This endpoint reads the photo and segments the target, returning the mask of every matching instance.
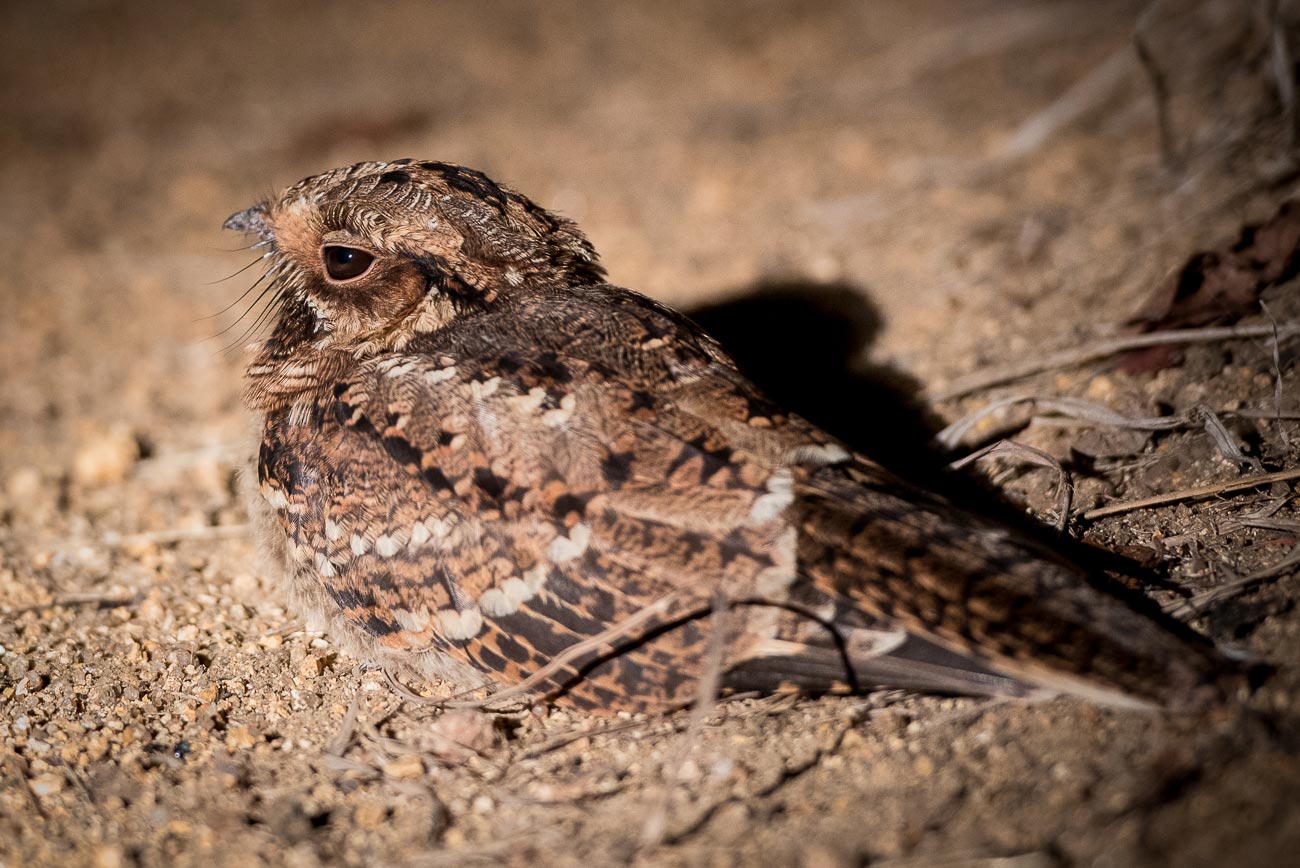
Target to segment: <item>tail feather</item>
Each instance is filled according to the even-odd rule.
[[[1151,601],[1105,579],[1056,560],[1008,530],[925,496],[911,499],[895,482],[879,485],[868,472],[828,468],[797,485],[798,563],[814,586],[959,657],[979,661],[991,671],[1023,683],[1115,704],[1132,704],[1136,700],[1176,707],[1200,705],[1217,698],[1237,667],[1208,640],[1160,611]]]
[[[1036,691],[1032,685],[996,672],[967,656],[962,656],[906,633],[883,634],[854,628],[846,632],[842,648],[770,639],[755,649],[750,657],[727,672],[726,686],[733,691],[824,693],[851,692],[874,688],[899,688],[931,693],[999,697],[1029,697]]]

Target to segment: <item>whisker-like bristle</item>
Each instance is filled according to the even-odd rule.
[[[229,332],[233,329],[242,321],[271,293],[277,291],[277,282],[273,279],[247,307],[241,315],[225,327],[213,335],[213,338],[219,337]]]
[[[252,323],[234,340],[221,348],[220,353],[226,353],[246,345],[253,336],[257,334],[269,319],[273,320],[278,313],[283,309],[284,301],[284,296],[278,296],[267,304]]]
[[[238,276],[256,265],[260,262],[274,255],[274,251],[267,251],[256,259],[224,278],[202,284],[205,286],[211,286],[228,281]]]
[[[241,252],[254,249],[272,244],[273,240],[269,239],[265,239],[250,244],[235,248],[214,248],[216,247],[206,248],[217,252],[230,253]]]
[[[249,316],[255,310],[260,309],[250,325],[244,329],[236,339],[218,350],[216,354],[225,354],[238,347],[242,346],[269,321],[273,322],[283,310],[287,301],[293,294],[295,285],[294,276],[285,261],[281,260],[273,265],[259,278],[250,291],[263,281],[268,280],[265,286],[238,318],[211,337],[215,339],[229,333]]]
[[[272,272],[274,268],[270,268],[260,276],[242,293],[235,299],[223,308],[215,313],[196,318],[193,322],[202,322],[219,317],[227,313],[251,294]]]

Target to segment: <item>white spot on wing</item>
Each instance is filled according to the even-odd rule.
[[[389,535],[382,535],[376,538],[374,546],[374,550],[377,555],[383,557],[390,557],[397,553],[400,547],[397,538]]]
[[[557,537],[550,542],[546,554],[553,563],[563,563],[574,560],[583,554],[587,548],[590,537],[590,529],[586,524],[580,523],[570,529],[568,537]]]
[[[502,584],[501,590],[516,610],[523,603],[534,597],[537,591],[545,581],[544,577],[536,587],[519,578],[511,577]]]
[[[834,442],[824,444],[804,444],[790,451],[787,457],[788,463],[822,466],[837,464],[849,460],[851,456],[846,449]]]
[[[436,541],[444,540],[448,536],[455,525],[456,521],[454,516],[449,516],[445,520],[435,516],[424,520],[423,524],[428,531],[432,539]]]
[[[335,571],[332,564],[326,555],[322,552],[316,552],[314,559],[315,566],[319,575],[323,578],[330,578],[335,576]]]
[[[413,361],[391,365],[386,371],[387,376],[396,379],[403,377],[414,371],[417,366],[417,362]]]
[[[457,370],[454,364],[449,366],[429,371],[424,374],[424,379],[429,383],[434,384],[446,381],[451,379],[456,375]]]
[[[482,627],[482,615],[476,607],[464,610],[444,609],[438,610],[438,616],[442,629],[443,634],[448,638],[454,640],[462,640],[471,638],[479,633]]]
[[[350,541],[350,548],[354,555],[358,557],[368,552],[370,548],[370,543],[362,536],[358,534],[352,534]]]
[[[545,564],[539,564],[524,572],[523,579],[526,586],[531,592],[530,596],[540,591],[545,585],[549,576],[550,570],[549,566]]]
[[[775,519],[793,502],[794,496],[792,479],[789,471],[783,469],[773,474],[769,479],[766,486],[768,493],[756,498],[749,513],[748,522],[751,526],[764,524]]]
[[[489,589],[479,598],[479,608],[489,616],[500,617],[516,612],[522,604],[535,596],[536,590],[527,582],[517,577],[511,577],[496,588]]]
[[[522,414],[531,414],[537,410],[546,399],[546,391],[540,387],[534,387],[526,394],[513,397],[508,399],[511,405]]]
[[[566,395],[560,400],[558,408],[544,412],[541,417],[544,424],[551,427],[558,427],[567,423],[571,417],[576,406],[576,397],[571,393]]]
[[[481,611],[491,617],[500,617],[511,614],[515,609],[509,602],[502,591],[496,588],[492,588],[484,592],[479,598],[478,604]]]
[[[485,381],[472,381],[470,384],[471,397],[476,400],[481,400],[495,394],[501,382],[501,377],[493,377]]]
[[[791,526],[781,533],[770,552],[774,564],[759,572],[755,581],[755,589],[760,596],[775,601],[784,601],[788,595],[788,590],[795,578],[796,552],[797,536],[795,528]]]

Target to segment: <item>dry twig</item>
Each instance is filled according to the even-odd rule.
[[[677,602],[679,595],[670,593],[596,635],[571,645],[521,682],[493,693],[481,699],[432,698],[420,696],[406,689],[385,669],[384,673],[392,689],[405,699],[419,705],[432,705],[448,708],[486,708],[498,706],[508,700],[524,698],[540,683],[570,663],[588,653],[601,649],[613,641],[636,630],[644,624],[661,616]]]
[[[1243,528],[1278,531],[1285,533],[1300,534],[1300,521],[1294,520],[1270,518],[1243,518],[1236,521]]]
[[[1059,132],[1091,111],[1103,105],[1120,86],[1130,78],[1133,62],[1129,49],[1125,47],[1113,53],[1087,75],[1072,86],[1055,101],[1020,124],[1012,134],[990,157],[993,162],[1010,162],[1032,154]]]
[[[107,545],[117,547],[145,545],[161,545],[185,541],[202,541],[237,538],[251,535],[252,529],[250,524],[235,524],[182,528],[173,528],[123,535],[112,533],[104,535],[103,542]]]
[[[1174,135],[1170,110],[1170,94],[1167,80],[1152,51],[1147,36],[1154,13],[1160,4],[1160,0],[1154,0],[1139,17],[1133,36],[1134,45],[1138,59],[1146,75],[1151,88],[1156,114],[1162,160],[1167,170],[1174,171],[1181,167],[1181,161]]]
[[[338,732],[326,748],[325,754],[335,757],[342,757],[350,744],[354,735],[358,718],[361,693],[359,688],[354,694],[348,710]]]
[[[713,596],[710,640],[705,665],[697,684],[697,695],[689,717],[686,731],[679,744],[673,760],[665,772],[662,791],[655,808],[648,816],[642,832],[642,845],[655,846],[664,841],[673,789],[681,777],[681,772],[697,741],[706,719],[713,708],[718,694],[725,651],[728,639],[730,603],[720,590]]]
[[[1185,601],[1181,602],[1170,608],[1170,613],[1176,617],[1191,617],[1220,602],[1247,591],[1264,580],[1300,569],[1300,545],[1296,545],[1281,561],[1246,576],[1235,579],[1197,594]]]
[[[1068,473],[1059,461],[1046,452],[1027,445],[1008,440],[1002,440],[980,449],[960,459],[949,464],[949,469],[958,470],[978,460],[991,457],[1000,458],[1014,457],[1033,464],[1055,470],[1057,476],[1057,520],[1054,526],[1058,532],[1064,532],[1068,524],[1073,494],[1073,483]]]
[[[631,720],[587,730],[577,729],[562,733],[531,749],[517,759],[522,760],[532,760],[586,738],[592,738],[611,734],[637,728],[645,728],[650,724],[644,720]]]
[[[1202,343],[1276,336],[1284,338],[1300,333],[1300,323],[1285,323],[1276,327],[1269,325],[1209,327],[1165,331],[1115,337],[1001,367],[973,373],[955,380],[945,388],[927,391],[922,397],[931,402],[947,401],[978,391],[1046,371],[1076,366],[1133,350],[1162,345],[1192,343]]]
[[[1274,418],[1280,423],[1282,419],[1283,378],[1281,366],[1280,347],[1280,342],[1277,330],[1277,323],[1266,303],[1261,300],[1260,306],[1264,314],[1268,319],[1273,329],[1273,338],[1271,344],[1274,379],[1274,400],[1276,414]],[[1280,437],[1284,446],[1290,447],[1290,439],[1285,427],[1279,424],[1278,429]]]
[[[1185,412],[1177,415],[1143,418],[1127,417],[1104,406],[1076,398],[1041,398],[1029,395],[1016,395],[996,400],[949,425],[935,436],[935,442],[945,449],[952,449],[974,428],[987,417],[1006,408],[1023,403],[1032,404],[1035,412],[1044,410],[1060,414],[1070,419],[1092,424],[1144,431],[1170,430],[1182,427],[1197,425],[1203,427],[1213,440],[1223,456],[1255,472],[1263,472],[1263,465],[1256,459],[1246,455],[1212,410],[1204,404],[1197,404]],[[953,469],[968,462],[964,459],[958,464],[950,465]]]
[[[1080,517],[1089,521],[1108,516],[1156,506],[1160,506],[1183,501],[1204,499],[1213,496],[1246,490],[1273,483],[1300,478],[1300,468],[1253,476],[1222,483],[1207,485],[1148,497],[1126,502],[1111,504],[1087,511]]]
[[[1295,69],[1288,42],[1287,28],[1281,12],[1279,0],[1263,0],[1262,7],[1269,45],[1272,70],[1282,109],[1282,116],[1285,128],[1288,157],[1294,156],[1300,131],[1300,109],[1298,105],[1295,78]]]
[[[1000,398],[948,425],[934,437],[936,443],[948,450],[953,449],[984,419],[1007,408],[1026,403],[1031,404],[1035,413],[1045,411],[1059,414],[1073,420],[1099,425],[1150,431],[1175,429],[1186,423],[1186,418],[1179,416],[1140,418],[1128,417],[1101,405],[1080,399],[1067,397],[1055,398],[1045,398],[1024,394]]]
[[[94,606],[100,609],[104,609],[138,605],[143,597],[138,592],[133,594],[91,593],[73,593],[60,595],[45,603],[40,603],[13,609],[7,609],[0,607],[0,611],[9,617],[15,617],[22,614],[57,607],[69,608],[81,606]]]

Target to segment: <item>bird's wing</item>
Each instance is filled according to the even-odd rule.
[[[459,361],[417,353],[365,364],[310,410],[317,425],[268,424],[261,471],[299,557],[311,559],[322,584],[351,620],[390,647],[434,650],[460,658],[508,683],[521,681],[580,642],[605,635],[597,651],[640,646],[592,670],[579,688],[595,704],[628,706],[637,701],[665,704],[690,700],[707,630],[698,619],[708,612],[715,591],[743,597],[757,587],[788,585],[795,572],[793,533],[783,513],[791,498],[787,473],[670,399],[571,358],[561,367],[552,359]],[[565,665],[547,685],[564,684],[593,662],[587,657]],[[743,655],[748,631],[739,629],[728,655]],[[655,619],[636,621],[657,606]]]
[[[323,436],[347,441],[327,479],[317,480],[304,516],[323,515],[320,526],[289,529],[313,557],[324,587],[354,621],[391,647],[437,650],[465,660],[509,685],[566,659],[535,687],[566,690],[594,707],[689,702],[708,647],[706,615],[712,599],[766,601],[800,611],[750,605],[730,626],[725,665],[781,686],[829,685],[827,647],[846,663],[848,679],[979,693],[1016,692],[1026,681],[1115,701],[1174,671],[1183,690],[1202,679],[1213,655],[997,530],[912,490],[801,420],[784,416],[731,369],[706,360],[683,366],[672,381],[647,384],[575,358],[453,359],[417,354],[373,361],[334,388],[332,399],[317,407]],[[1181,672],[1167,658],[1190,650],[1206,663]],[[898,632],[847,650],[882,623]],[[566,652],[586,641],[589,653],[567,660]],[[1104,687],[1093,690],[1086,676],[1099,673]],[[293,481],[293,471],[270,474]]]

